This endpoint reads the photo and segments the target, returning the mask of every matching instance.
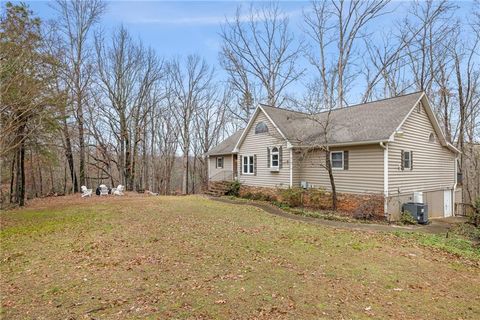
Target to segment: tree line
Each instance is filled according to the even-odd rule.
[[[202,56],[185,54],[174,58],[163,57],[136,38],[122,25],[107,33],[100,30],[102,18],[109,7],[100,0],[78,1],[58,0],[51,5],[57,17],[51,21],[42,21],[24,4],[4,3],[0,22],[0,73],[1,87],[0,168],[2,203],[24,204],[26,198],[77,192],[81,185],[94,186],[103,183],[113,186],[121,184],[128,190],[149,190],[163,194],[200,192],[208,182],[206,152],[231,133],[244,126],[258,103],[315,113],[419,90],[426,92],[448,139],[462,151],[460,168],[464,173],[464,186],[472,196],[479,193],[480,173],[469,172],[480,138],[480,14],[478,3],[472,3],[467,18],[455,2],[443,1],[421,1],[401,4],[388,1],[314,1],[304,7],[297,24],[292,23],[292,16],[276,2],[239,7],[218,29],[221,44],[218,65],[210,65]]]

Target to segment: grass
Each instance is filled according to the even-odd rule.
[[[443,235],[408,232],[396,232],[396,235],[404,238],[413,239],[425,246],[439,249],[463,258],[480,261],[480,246],[467,237],[452,232],[447,235]]]
[[[480,311],[480,273],[477,265],[423,245],[426,240],[388,234],[341,230],[298,222],[270,215],[257,208],[216,202],[199,197],[132,197],[121,198],[60,199],[45,203],[34,203],[30,208],[0,213],[1,221],[0,284],[2,308],[0,318],[11,319],[45,318],[154,319],[233,319],[246,318],[269,319],[373,319],[440,319],[451,318],[476,319]]]

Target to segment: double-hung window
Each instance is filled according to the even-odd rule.
[[[216,160],[216,167],[219,168],[223,168],[223,162],[224,158],[222,157],[217,157]]]
[[[271,167],[274,169],[279,169],[279,150],[277,147],[273,147],[271,150],[270,156],[271,158]]]
[[[413,152],[411,151],[406,151],[402,150],[402,158],[401,169],[403,170],[407,169],[412,170],[413,168]]]
[[[330,158],[332,169],[337,170],[343,170],[344,168],[344,152],[342,151],[334,151],[330,153]]]
[[[243,156],[242,162],[242,173],[245,174],[254,174],[254,156]]]

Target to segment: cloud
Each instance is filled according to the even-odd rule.
[[[206,15],[204,16],[194,16],[172,17],[145,18],[141,17],[138,18],[128,19],[128,23],[144,24],[152,24],[175,25],[196,25],[201,26],[218,25],[223,23],[227,20],[231,21],[231,20],[235,19],[235,15],[222,15],[212,15],[210,16]],[[301,14],[302,10],[292,10],[294,11],[285,12],[283,16],[290,17],[299,14]],[[250,20],[250,15],[246,14],[240,16],[240,21],[245,22]],[[264,19],[263,15],[257,14],[253,17],[255,21],[260,21]]]

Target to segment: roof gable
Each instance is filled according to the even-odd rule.
[[[252,127],[258,117],[259,114],[262,113],[266,116],[268,120],[275,129],[283,139],[285,139],[288,143],[288,140],[285,135],[272,119],[269,115],[263,108],[263,106],[259,105],[250,119],[246,127],[243,131],[240,137],[234,148],[234,152],[238,152],[239,149],[245,138],[250,130],[252,130]]]

